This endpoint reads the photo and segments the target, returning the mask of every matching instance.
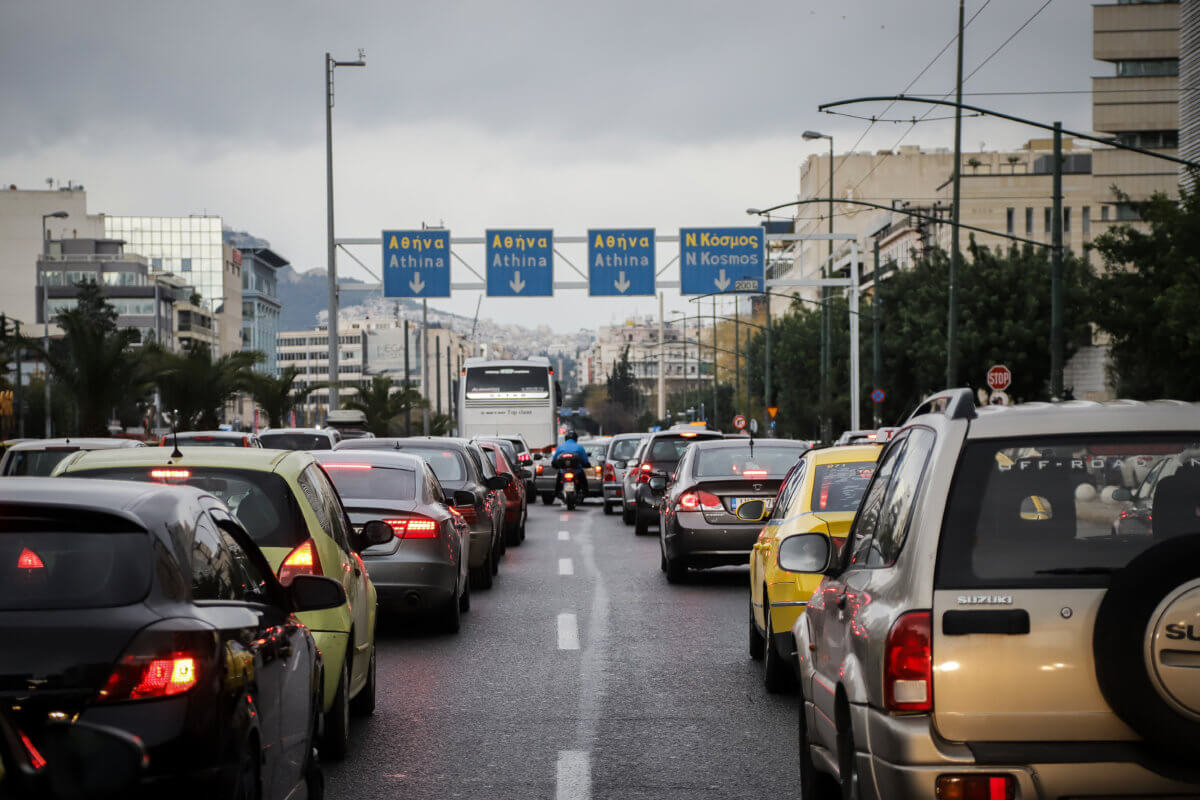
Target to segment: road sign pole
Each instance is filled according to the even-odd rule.
[[[719,357],[717,347],[717,328],[716,297],[712,297],[712,334],[713,356],[713,417],[714,421],[720,419],[718,400],[718,384],[719,366],[718,361]]]
[[[874,242],[873,253],[873,282],[872,313],[873,349],[872,379],[873,389],[878,389],[881,384],[881,348],[880,344],[882,301],[881,291],[882,283],[880,273],[880,244],[877,237]],[[873,408],[873,422],[875,429],[881,426],[881,413],[880,402],[875,402]]]
[[[857,238],[851,244],[851,252],[850,273],[851,281],[849,302],[850,306],[850,383],[850,428],[855,431],[860,428],[861,406],[860,385],[860,326],[859,303],[860,296],[859,277],[859,254]]]
[[[421,375],[423,391],[423,397],[425,401],[423,409],[423,433],[426,437],[430,434],[429,389],[428,348],[428,336],[429,328],[428,323],[427,300],[422,299],[422,354]]]

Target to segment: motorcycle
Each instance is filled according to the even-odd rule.
[[[558,457],[551,464],[557,469],[556,488],[556,495],[562,498],[568,510],[574,510],[575,506],[586,496],[587,489],[586,474],[576,455],[568,453]]]

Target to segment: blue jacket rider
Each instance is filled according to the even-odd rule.
[[[565,436],[563,441],[552,454],[551,463],[555,464],[560,456],[570,454],[577,456],[580,462],[580,466],[587,468],[591,466],[586,449],[576,441],[576,434],[573,432],[568,432]]]

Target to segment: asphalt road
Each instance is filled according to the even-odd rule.
[[[743,798],[796,794],[796,700],[766,695],[759,665],[747,657],[747,571],[740,568],[696,573],[686,586],[670,586],[659,569],[658,536],[640,537],[593,501],[570,514],[560,505],[531,507],[525,543],[509,550],[493,589],[475,594],[458,636],[435,634],[385,620],[378,635],[378,702],[374,716],[354,722],[351,754],[341,764],[325,764],[328,798],[404,798],[411,800],[456,798],[582,800],[586,798]]]

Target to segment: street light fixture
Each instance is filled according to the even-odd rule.
[[[42,274],[43,313],[44,328],[43,343],[44,354],[47,358],[44,374],[44,400],[45,404],[44,427],[44,438],[50,438],[52,433],[51,396],[48,355],[49,351],[49,320],[48,287],[45,270],[43,267]],[[48,241],[46,227],[46,219],[51,218],[68,218],[70,213],[60,210],[42,215],[42,252],[43,260],[48,254]],[[17,375],[18,383],[21,379],[21,375]]]
[[[334,103],[333,84],[334,72],[337,67],[365,67],[365,51],[359,49],[357,61],[337,61],[327,52],[325,56],[326,100],[327,214],[328,319],[327,330],[329,339],[328,358],[328,369],[329,391],[327,411],[336,410],[339,406],[339,377],[338,358],[339,352],[338,329],[338,297],[334,224],[333,171],[332,150],[332,110]]]

